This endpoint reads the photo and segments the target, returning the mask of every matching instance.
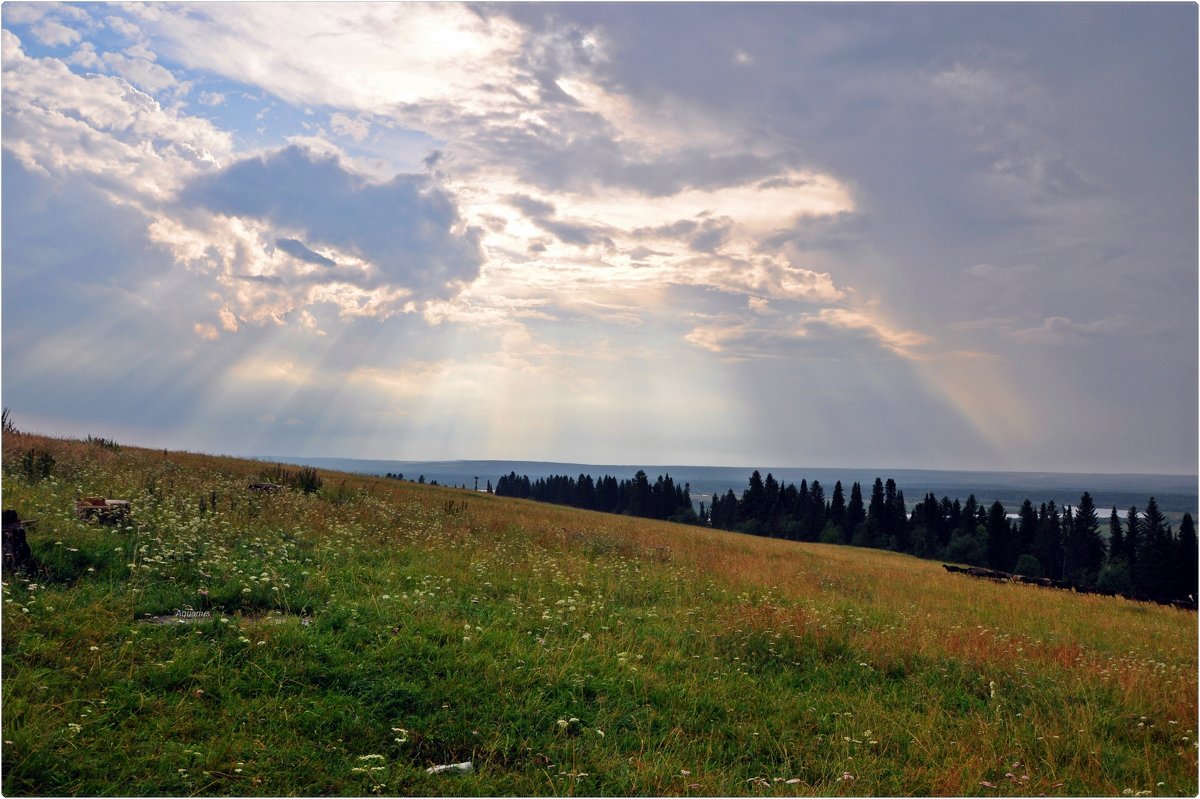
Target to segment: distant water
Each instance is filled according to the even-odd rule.
[[[1036,505],[1053,500],[1059,505],[1076,505],[1083,491],[1090,491],[1102,519],[1113,506],[1123,513],[1134,504],[1141,510],[1150,496],[1155,497],[1161,510],[1174,520],[1186,512],[1198,515],[1197,476],[1189,475],[1126,474],[830,468],[819,467],[739,467],[667,465],[615,465],[528,461],[411,461],[282,456],[268,456],[265,460],[350,472],[379,475],[396,472],[413,481],[424,475],[426,482],[474,488],[476,476],[480,490],[511,472],[535,479],[555,475],[630,478],[641,468],[653,482],[658,476],[669,474],[677,485],[690,484],[693,500],[708,502],[713,494],[732,490],[740,497],[754,468],[765,478],[769,472],[782,484],[819,481],[829,499],[836,482],[841,481],[848,501],[852,484],[859,481],[866,501],[876,477],[894,479],[910,507],[921,501],[926,493],[964,500],[971,494],[986,505],[998,500],[1014,513],[1027,497]]]

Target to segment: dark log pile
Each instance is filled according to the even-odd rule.
[[[1139,595],[1134,595],[1097,589],[1082,588],[1069,583],[1048,578],[1018,575],[980,567],[965,567],[943,564],[943,568],[948,572],[966,574],[973,577],[989,579],[1005,582],[1016,582],[1064,590],[1069,590],[1079,593],[1097,594],[1107,596],[1119,596],[1128,600],[1147,602],[1174,607],[1185,610],[1197,611],[1197,605],[1195,601],[1168,599]]]

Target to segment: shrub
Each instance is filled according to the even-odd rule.
[[[56,460],[47,452],[43,450],[31,449],[21,459],[21,471],[30,483],[34,483],[46,478],[50,477]]]
[[[1018,575],[1030,577],[1041,577],[1045,576],[1043,567],[1039,560],[1034,556],[1026,553],[1021,555],[1018,559],[1014,568],[1014,573]]]
[[[285,470],[280,464],[276,464],[262,471],[263,478],[270,482],[288,486],[307,494],[316,493],[321,487],[323,482],[316,469],[308,466],[301,467],[296,471]]]
[[[951,561],[973,565],[982,565],[986,560],[986,546],[974,535],[956,534],[950,541],[947,547],[946,558]]]
[[[1128,565],[1122,560],[1108,561],[1100,570],[1096,586],[1100,591],[1109,591],[1117,593],[1129,593],[1133,591],[1133,583]]]

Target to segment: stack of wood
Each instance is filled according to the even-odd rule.
[[[75,502],[75,512],[77,517],[84,520],[94,520],[103,524],[117,524],[127,521],[130,510],[130,501],[121,499],[107,499],[103,497],[83,497]]]

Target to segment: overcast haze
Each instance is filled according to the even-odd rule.
[[[1197,459],[1197,11],[1195,4],[931,5],[502,5],[330,4],[64,5],[13,3],[3,5],[3,398],[20,428],[214,452],[410,459],[493,458],[587,462],[1196,473]]]

